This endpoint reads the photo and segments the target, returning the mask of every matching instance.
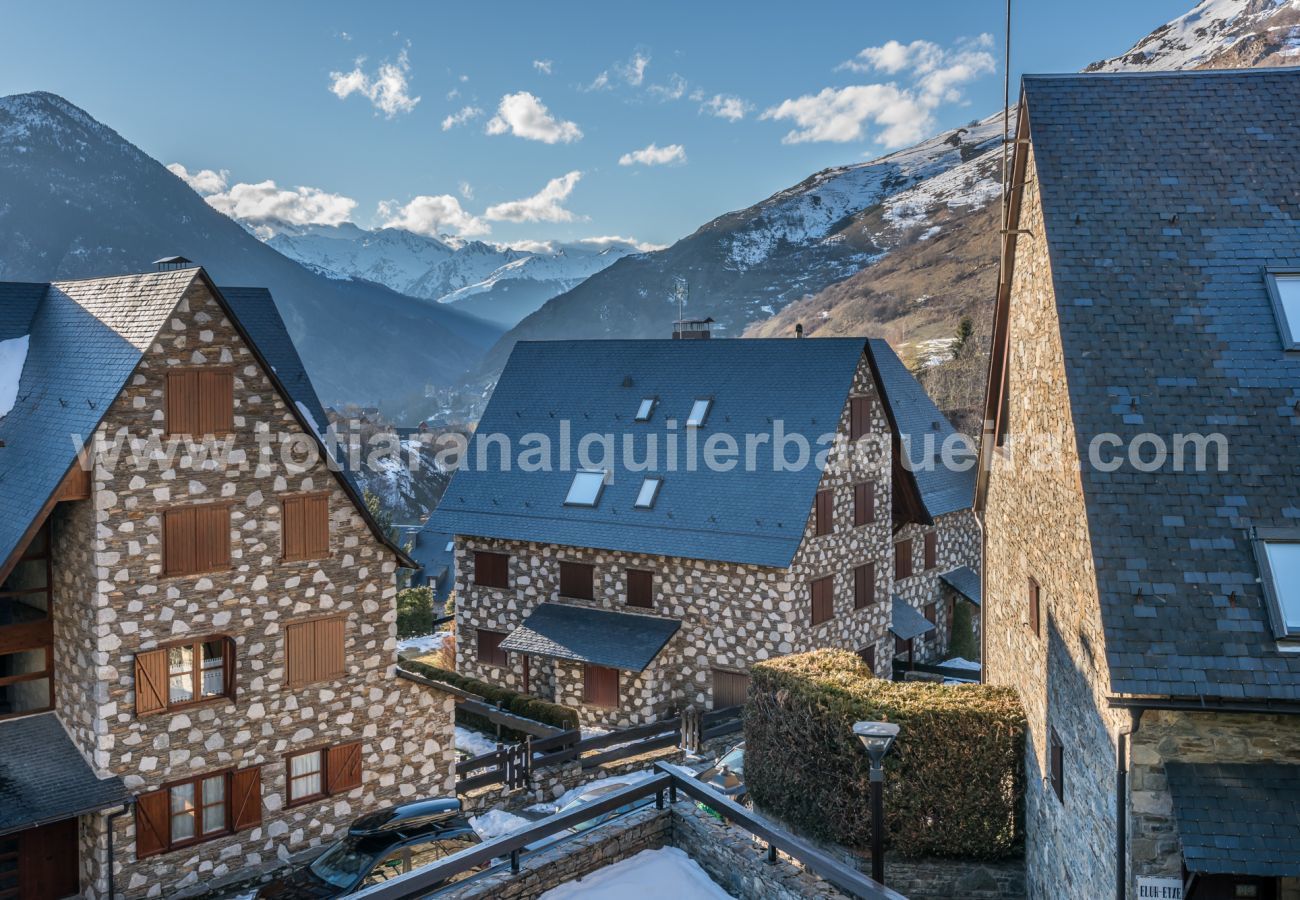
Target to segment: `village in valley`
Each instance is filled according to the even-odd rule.
[[[1076,72],[1007,74],[1004,110],[878,159],[831,170],[667,246],[487,243],[487,222],[538,221],[494,205],[452,239],[422,237],[412,219],[380,228],[253,218],[223,172],[160,165],[64,98],[37,91],[0,100],[0,900],[325,900],[638,900],[1047,900],[1300,900],[1300,67],[1300,5],[1292,0],[1203,0],[1120,55]],[[987,35],[950,52],[889,42],[840,69],[920,73],[1002,67]],[[364,98],[390,120],[413,110],[406,50],[379,74],[332,72],[331,101]],[[165,194],[156,231],[86,237],[137,175]],[[510,117],[518,96],[477,128],[565,146],[583,134],[542,107],[523,126]],[[641,87],[651,58],[610,69],[576,93]],[[721,120],[788,117],[703,93],[695,102]],[[674,269],[671,255],[702,236],[732,248],[710,282],[702,242]],[[685,164],[685,151],[652,145],[619,166]],[[53,269],[38,242],[59,229],[71,237]],[[76,181],[91,159],[120,158],[115,174]],[[667,285],[644,315],[634,305],[637,284]],[[388,382],[383,359],[401,349],[405,372]],[[754,237],[795,218],[806,234]],[[440,125],[448,133],[479,116],[467,107]]]

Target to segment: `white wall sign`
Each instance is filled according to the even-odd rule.
[[[1140,900],[1183,900],[1183,882],[1176,878],[1154,877],[1138,877],[1137,882],[1138,889],[1137,896]]]

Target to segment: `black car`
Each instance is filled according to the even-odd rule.
[[[261,887],[255,896],[266,900],[320,900],[345,896],[432,863],[479,843],[480,839],[462,812],[460,800],[443,797],[385,809],[358,819],[349,827],[347,836],[329,846],[312,861]],[[466,872],[451,881],[466,877],[473,872]]]

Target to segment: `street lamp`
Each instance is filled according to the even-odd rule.
[[[899,733],[899,726],[893,723],[860,721],[854,724],[853,731],[865,748],[870,761],[870,778],[872,813],[872,877],[877,883],[884,884],[883,839],[884,824],[883,817],[883,783],[884,777],[882,762]]]

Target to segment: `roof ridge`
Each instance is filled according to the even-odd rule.
[[[1189,69],[1174,69],[1135,71],[1036,73],[1026,73],[1021,76],[1022,81],[1029,80],[1075,80],[1133,78],[1143,78],[1238,75],[1249,76],[1255,75],[1300,73],[1300,66],[1278,66],[1272,67]]]
[[[124,273],[116,275],[94,276],[81,278],[59,279],[54,279],[44,282],[3,282],[7,283],[42,284],[50,285],[77,284],[98,281],[111,281],[132,278],[174,276],[180,273],[188,273],[192,277],[194,273],[202,269],[202,265],[184,268],[155,272]]]

